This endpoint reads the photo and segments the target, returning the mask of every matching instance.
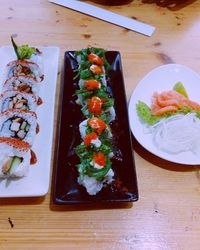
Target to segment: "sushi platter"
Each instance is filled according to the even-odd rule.
[[[58,47],[46,47],[34,48],[27,45],[17,46],[12,38],[13,46],[5,46],[0,48],[0,66],[1,70],[0,75],[1,88],[0,103],[1,108],[0,121],[0,149],[1,153],[0,160],[0,197],[15,197],[42,196],[46,194],[49,190],[53,133],[54,111],[56,85],[58,65],[59,51]]]
[[[125,93],[120,55],[119,51],[107,51],[97,48],[87,48],[79,51],[66,51],[64,59],[64,73],[61,92],[63,97],[60,100],[61,111],[59,121],[59,131],[56,163],[54,176],[53,201],[57,204],[76,204],[100,202],[132,202],[138,200],[138,194],[134,160],[128,119],[126,98]]]

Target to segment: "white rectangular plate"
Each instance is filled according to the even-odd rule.
[[[28,174],[26,177],[19,179],[5,180],[7,179],[0,179],[0,197],[23,197],[44,196],[48,192],[50,180],[51,161],[53,132],[54,114],[56,87],[58,67],[59,49],[58,47],[38,47],[42,52],[43,57],[44,71],[44,80],[41,84],[40,94],[39,94],[43,101],[43,104],[39,106],[36,111],[38,117],[38,121],[40,128],[40,132],[36,135],[32,149],[36,153],[37,159],[37,163],[33,165],[30,165],[30,169]],[[6,65],[9,61],[17,59],[16,58],[13,48],[10,46],[0,47],[0,83],[2,87],[4,79],[3,73]]]

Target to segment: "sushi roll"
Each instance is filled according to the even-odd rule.
[[[88,176],[89,175],[84,175],[82,179],[80,175],[78,178],[78,183],[86,188],[87,193],[90,195],[96,195],[103,187],[112,183],[114,175],[114,173],[112,169],[110,169],[107,173],[102,180],[97,180],[96,178]]]
[[[80,77],[77,83],[78,88],[75,93],[77,97],[76,103],[82,106],[81,110],[85,118],[79,125],[80,136],[82,140],[80,144],[76,146],[75,151],[80,160],[80,163],[76,165],[79,174],[77,182],[84,187],[89,195],[95,195],[99,192],[106,186],[112,184],[114,177],[114,173],[112,167],[112,159],[114,155],[114,142],[111,130],[110,123],[116,119],[116,115],[114,107],[114,101],[111,89],[109,85],[107,73],[110,68],[110,66],[105,57],[105,50],[98,48],[87,48],[74,53],[77,60],[78,67],[76,77]]]
[[[21,76],[25,76],[32,77],[37,81],[39,82],[43,80],[44,76],[42,71],[40,67],[36,63],[24,60],[15,60],[10,62],[9,62],[6,67],[6,73],[5,75],[6,79],[14,76],[16,77]]]
[[[80,89],[76,91],[77,98],[76,103],[83,106],[87,103],[87,99],[94,95],[94,94],[101,93],[102,95],[102,90],[105,94],[106,92],[106,87],[102,85],[101,81],[98,81],[94,79],[90,79],[86,81],[82,80],[79,81],[79,85]]]
[[[37,99],[33,94],[29,94],[25,92],[21,92],[12,90],[10,91],[6,91],[1,95],[0,96],[0,112],[3,112],[9,109],[19,109],[35,111],[37,107]]]
[[[42,99],[38,96],[40,89],[40,82],[38,82],[32,77],[24,76],[21,76],[17,77],[12,77],[8,79],[4,82],[3,89],[3,91],[10,90],[20,91],[25,92],[30,94],[34,94],[37,98],[37,103],[39,106],[42,102]]]
[[[92,151],[85,152],[86,157],[84,156],[80,157],[81,161],[81,163],[77,165],[79,174],[78,181],[79,184],[84,186],[89,194],[91,195],[95,195],[101,190],[104,185],[109,184],[113,181],[114,172],[111,168],[111,161],[109,157],[107,156],[101,151],[96,152]]]
[[[106,51],[100,48],[87,48],[76,52],[75,55],[78,65],[78,73],[80,80],[79,85],[81,88],[82,82],[82,80],[87,80],[92,79],[101,80],[102,84],[106,86],[107,84],[106,74],[107,72],[110,68],[110,66],[106,59],[105,54]]]
[[[113,106],[113,102],[111,98],[107,100],[106,98],[99,98],[98,96],[94,96],[90,99],[88,99],[86,105],[83,106],[81,110],[85,116],[85,117],[89,118],[95,115],[96,116],[98,116],[109,124],[110,123],[114,120],[115,120],[116,116],[115,110]]]
[[[18,177],[22,177],[27,175],[31,161],[31,154],[30,145],[26,142],[21,141],[18,139],[14,138],[0,137],[0,153],[1,151],[0,158],[0,178]]]
[[[13,47],[14,50],[18,60],[26,60],[38,64],[41,69],[43,69],[43,64],[42,53],[38,48],[34,47],[32,47],[26,44],[21,46],[17,45],[12,36],[11,35],[11,40]]]
[[[112,138],[112,134],[110,128],[104,121],[97,117],[92,117],[91,119],[87,119],[83,121],[79,124],[79,128],[80,134],[82,139],[84,139],[87,133],[87,131],[94,132],[98,134],[99,136],[107,134],[106,135],[106,137],[110,139]]]
[[[28,143],[32,146],[34,138],[39,129],[37,122],[37,118],[36,113],[31,111],[25,110],[11,109],[9,109],[0,114],[0,137],[6,137],[17,138]]]

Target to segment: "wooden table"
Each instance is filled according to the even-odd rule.
[[[187,249],[200,249],[200,166],[189,167],[167,163],[150,154],[134,142],[136,168],[137,172],[139,192],[140,196],[139,201],[133,204],[96,206],[57,206],[52,204],[50,192],[45,197],[31,198],[0,199],[0,250],[21,249],[103,249],[124,250],[131,249],[135,250],[146,249],[156,250]],[[90,46],[101,47],[121,51],[127,98],[127,101],[135,87],[144,75],[156,66],[172,62],[185,64],[200,74],[200,2],[196,1],[184,8],[174,11],[159,7],[154,4],[141,4],[141,1],[136,0],[125,6],[103,7],[115,12],[156,26],[156,31],[152,37],[146,37],[142,35],[50,3],[44,0],[0,0],[0,45],[10,44],[10,34],[17,34],[17,39],[21,44],[25,43],[41,46],[55,45],[60,47],[61,51],[59,66],[59,73],[63,62],[63,55],[65,50],[75,50]],[[57,95],[55,116],[57,118],[60,74],[57,83]],[[52,152],[52,169],[53,167],[54,152]]]

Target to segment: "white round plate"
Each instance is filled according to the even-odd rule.
[[[154,69],[145,76],[139,83],[136,87],[130,99],[128,113],[129,111],[129,119],[131,130],[134,136],[139,143],[146,149],[155,155],[163,159],[173,162],[181,164],[196,165],[200,165],[200,158],[196,155],[189,151],[176,154],[171,154],[158,149],[154,144],[152,139],[152,135],[144,132],[144,126],[139,119],[136,109],[136,104],[140,101],[144,101],[149,107],[151,104],[151,98],[154,92],[160,92],[164,91],[172,90],[174,85],[179,81],[182,82],[188,94],[190,99],[199,103],[200,103],[200,76],[195,72],[189,68],[183,65],[177,64],[167,64],[158,67]]]

